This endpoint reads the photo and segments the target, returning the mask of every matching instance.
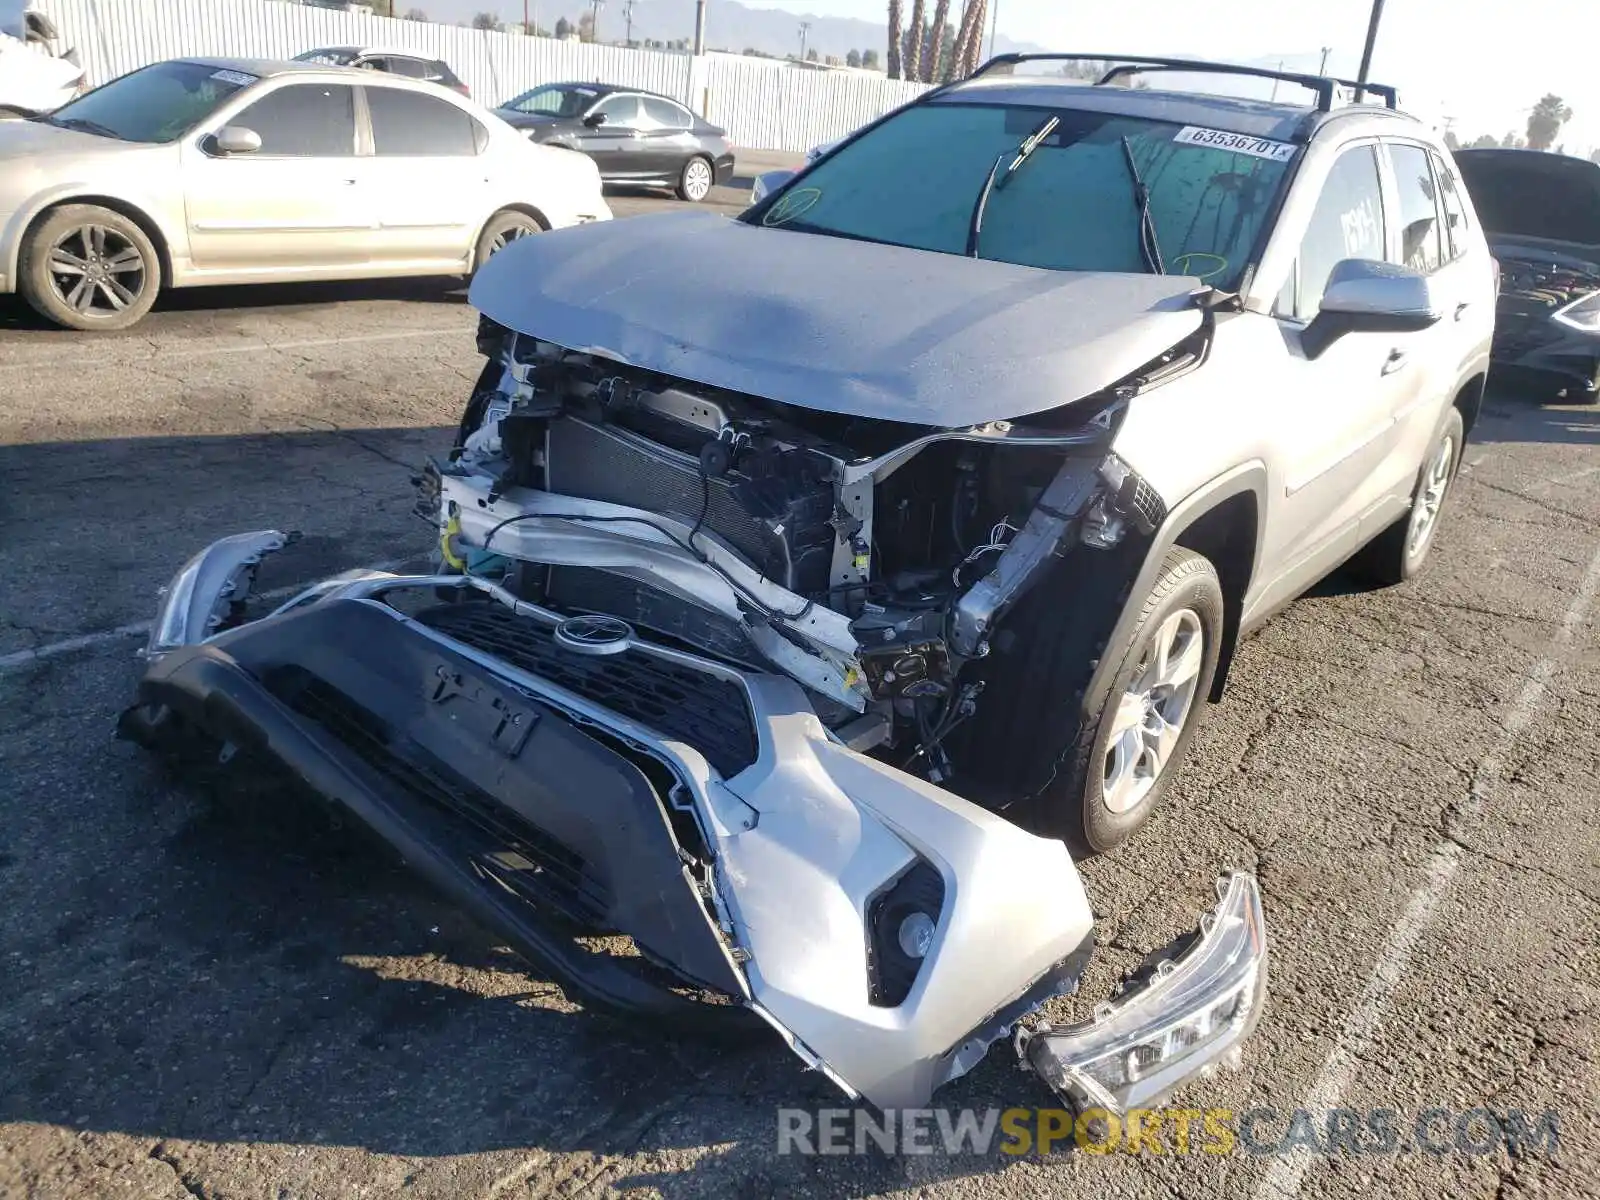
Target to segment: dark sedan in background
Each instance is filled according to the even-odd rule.
[[[1600,164],[1542,150],[1486,149],[1457,150],[1454,157],[1500,269],[1500,290],[1493,350],[1493,369],[1502,376],[1562,395],[1570,402],[1594,403],[1600,394]]]
[[[726,183],[733,175],[734,157],[724,130],[708,123],[675,100],[649,92],[600,83],[550,83],[531,89],[495,109],[496,114],[537,142],[565,146],[583,152],[594,160],[605,182],[672,188],[681,199],[696,202],[704,200],[714,184]]]

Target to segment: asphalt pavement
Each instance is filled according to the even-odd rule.
[[[218,805],[175,785],[111,731],[137,672],[133,654],[160,585],[186,555],[219,535],[265,526],[302,530],[297,577],[422,553],[429,532],[412,514],[408,475],[424,453],[442,450],[477,371],[471,309],[448,285],[410,282],[178,293],[128,334],[90,337],[46,329],[15,302],[0,309],[0,1197],[278,1197],[792,1196],[1063,1197],[1595,1196],[1600,1193],[1600,833],[1600,411],[1495,393],[1473,435],[1426,575],[1382,592],[1331,578],[1247,642],[1168,802],[1134,843],[1084,868],[1102,942],[1082,992],[1055,1015],[1086,1015],[1121,974],[1194,923],[1223,871],[1259,874],[1273,954],[1268,1007],[1239,1071],[1198,1083],[1179,1098],[1194,1109],[1267,1110],[1255,1143],[1283,1136],[1295,1109],[1394,1110],[1406,1126],[1426,1110],[1556,1113],[1559,1151],[1512,1154],[1489,1138],[1472,1151],[1436,1124],[1445,1151],[1315,1155],[1167,1152],[809,1157],[777,1154],[777,1110],[839,1106],[832,1087],[772,1042],[688,1042],[595,1019],[348,831],[270,791]],[[948,1108],[1050,1104],[1004,1047],[937,1097]],[[619,216],[673,202],[619,195]],[[713,200],[732,212],[748,179]]]

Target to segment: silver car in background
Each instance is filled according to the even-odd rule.
[[[189,59],[159,62],[118,78],[46,116],[0,124],[0,293],[20,293],[38,313],[80,331],[125,329],[143,317],[164,287],[399,276],[468,276],[494,251],[523,235],[610,217],[593,164],[581,154],[535,146],[480,106],[433,85],[351,68],[249,59]]]

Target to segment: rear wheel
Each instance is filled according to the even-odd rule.
[[[62,326],[83,331],[107,331],[125,329],[140,320],[152,307],[161,286],[161,262],[152,242],[139,225],[119,212],[95,205],[66,205],[54,210],[26,237],[19,260],[18,287],[25,300],[40,314]]]
[[[676,191],[679,197],[685,201],[694,202],[703,201],[709,193],[714,183],[714,171],[711,162],[703,157],[697,156],[688,160],[682,170]]]
[[[502,210],[489,219],[479,237],[474,254],[474,269],[480,268],[488,259],[514,241],[545,231],[546,227],[538,218],[517,210]]]
[[[1359,552],[1349,563],[1352,572],[1374,583],[1385,586],[1406,582],[1422,570],[1436,534],[1448,491],[1458,466],[1464,439],[1464,428],[1460,411],[1452,407],[1444,419],[1423,462],[1409,511]]]

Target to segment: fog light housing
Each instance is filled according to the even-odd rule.
[[[1241,1043],[1252,1033],[1264,1002],[1267,974],[1265,931],[1258,886],[1252,875],[1235,874],[1219,883],[1220,904],[1203,921],[1198,939],[1176,959],[1161,963],[1149,980],[1100,1008],[1092,1021],[1064,1029],[1018,1030],[1017,1048],[1024,1061],[1078,1111],[1099,1107],[1118,1113],[1157,1105],[1185,1081],[1212,1073],[1219,1065],[1238,1066]]]

